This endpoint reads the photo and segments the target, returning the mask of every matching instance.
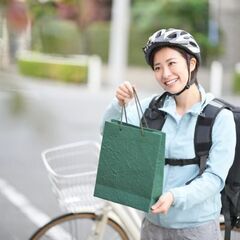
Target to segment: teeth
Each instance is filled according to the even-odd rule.
[[[173,84],[178,80],[176,79],[172,79],[174,80],[170,80],[166,82],[165,81],[165,85],[168,85],[166,86]]]

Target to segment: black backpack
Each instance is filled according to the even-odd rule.
[[[199,173],[196,177],[202,174],[206,167],[206,162],[212,143],[211,139],[212,128],[215,119],[217,115],[222,109],[227,108],[233,112],[236,128],[237,141],[236,145],[234,162],[229,171],[225,184],[225,186],[221,193],[222,205],[222,214],[224,215],[225,231],[225,240],[230,240],[231,230],[234,228],[240,228],[240,157],[240,108],[232,105],[220,99],[215,98],[208,104],[205,107],[198,117],[195,129],[194,144],[196,157],[192,159],[165,159],[165,164],[182,166],[190,164],[199,164],[200,169]],[[166,117],[165,113],[158,109],[162,107],[167,94],[166,92],[163,95],[153,98],[145,112],[141,120],[143,126],[155,129],[161,130],[164,124]],[[185,184],[189,184],[193,179],[192,179]]]

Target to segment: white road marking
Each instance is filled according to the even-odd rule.
[[[14,205],[30,220],[39,228],[51,220],[49,216],[38,209],[21,193],[19,192],[5,180],[1,178],[0,179],[0,193],[1,193]],[[49,234],[50,235],[55,239],[59,239],[59,236],[63,237],[64,235],[65,239],[70,239],[69,233],[68,233],[60,227],[56,227],[53,232],[52,230]]]

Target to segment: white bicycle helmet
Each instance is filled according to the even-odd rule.
[[[168,29],[163,29],[159,30],[152,35],[149,39],[146,45],[143,49],[145,55],[146,61],[150,66],[151,64],[151,59],[154,48],[155,50],[157,47],[166,46],[173,46],[178,47],[184,50],[195,57],[200,64],[200,48],[196,41],[195,40],[192,35],[185,31],[180,29],[176,29],[170,28]]]

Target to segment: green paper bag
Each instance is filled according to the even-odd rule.
[[[162,192],[164,160],[165,150],[165,133],[157,130],[139,127],[113,120],[110,122],[106,121],[104,129],[100,153],[95,187],[94,196],[115,202],[148,212],[153,204],[157,201]]]

